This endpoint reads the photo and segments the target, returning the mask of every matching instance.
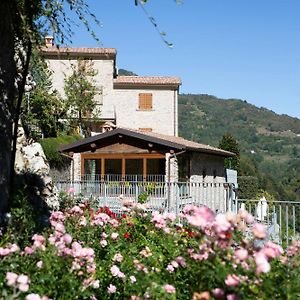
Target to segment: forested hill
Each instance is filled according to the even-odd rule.
[[[279,197],[291,200],[300,199],[300,120],[286,115],[279,115],[265,108],[259,108],[242,100],[234,99],[225,100],[209,95],[198,95],[184,94],[179,96],[179,134],[188,139],[202,143],[218,146],[220,140],[225,133],[231,133],[237,140],[240,146],[242,158],[241,171],[242,175],[257,175],[260,180],[264,182],[262,187],[275,194]]]

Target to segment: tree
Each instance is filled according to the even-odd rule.
[[[58,92],[52,88],[52,83],[50,77],[51,73],[44,60],[40,57],[38,53],[34,52],[33,53],[30,65],[30,73],[33,79],[35,86],[32,91],[25,93],[25,98],[22,116],[22,123],[29,128],[29,133],[31,133],[31,128],[34,126],[38,127],[42,132],[44,137],[56,137],[58,129],[57,130],[58,119],[64,115],[65,111],[64,104]]]
[[[219,148],[224,150],[232,152],[236,154],[234,157],[225,159],[225,167],[231,169],[233,169],[239,171],[240,161],[240,152],[239,145],[237,141],[230,133],[225,133],[227,134],[224,134],[220,142],[219,143]]]
[[[66,100],[65,104],[71,115],[75,115],[78,119],[78,124],[81,132],[87,135],[83,122],[83,118],[87,116],[91,116],[94,109],[95,109],[96,105],[95,97],[99,91],[98,91],[93,78],[96,74],[95,70],[93,69],[92,62],[87,60],[78,60],[78,67],[73,66],[73,74],[65,79],[65,86],[64,88],[66,96]]]
[[[0,214],[4,213],[8,211],[13,188],[15,154],[16,150],[17,126],[20,117],[22,100],[33,47],[40,45],[46,33],[51,30],[55,35],[58,43],[64,43],[64,41],[69,40],[72,33],[71,26],[73,23],[68,17],[66,11],[67,7],[74,11],[86,27],[90,29],[85,16],[90,16],[93,20],[97,22],[95,16],[91,14],[85,0],[0,0],[0,34],[1,38],[0,49],[0,164],[1,168],[0,177]]]
[[[87,21],[87,17],[99,24],[95,15],[91,13],[85,0],[0,0],[0,35],[1,39],[0,48],[0,164],[1,168],[0,177],[0,216],[9,210],[9,199],[12,199],[16,146],[18,123],[20,118],[22,102],[32,51],[33,48],[40,46],[46,34],[50,32],[54,34],[57,44],[63,44],[67,41],[71,41],[72,31],[74,20],[68,17],[68,12],[74,12],[94,38],[98,40],[94,32],[90,30],[89,22]],[[156,29],[159,30],[153,17],[147,16]],[[135,4],[139,4],[142,8],[146,0],[135,0]],[[158,32],[167,45],[172,45],[164,40],[165,32]]]

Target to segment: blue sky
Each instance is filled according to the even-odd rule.
[[[102,27],[94,27],[104,47],[112,47],[118,49],[117,66],[134,72],[140,75],[172,75],[179,76],[183,81],[180,93],[210,94],[222,98],[237,98],[245,100],[260,107],[265,107],[281,114],[286,114],[300,118],[300,0],[183,0],[183,4],[177,5],[174,0],[149,0],[146,8],[149,14],[155,18],[161,30],[167,33],[166,39],[174,44],[173,49],[169,49],[162,41],[140,7],[134,6],[134,0],[88,0],[91,9],[102,23]],[[97,44],[82,27],[78,27],[73,38],[73,46],[97,46]]]

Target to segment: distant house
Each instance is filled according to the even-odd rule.
[[[65,146],[60,149],[63,153],[70,155],[73,159],[73,180],[80,180],[87,179],[92,181],[96,180],[131,181],[164,181],[169,182],[188,181],[216,183],[222,183],[226,182],[226,173],[224,167],[224,158],[234,156],[233,153],[206,145],[193,142],[184,139],[180,137],[170,136],[152,132],[142,132],[135,130],[123,128],[115,128],[104,133],[78,141],[72,144]]]
[[[86,68],[93,67],[97,73],[94,78],[99,92],[95,99],[98,107],[101,111],[98,122],[92,121],[92,132],[97,133],[104,131],[102,127],[104,123],[108,121],[114,123],[116,126],[127,127],[143,131],[151,131],[164,134],[178,136],[178,91],[182,81],[177,77],[153,76],[118,76],[116,65],[116,49],[110,48],[76,48],[62,47],[58,49],[53,44],[53,38],[47,36],[46,41],[46,46],[42,48],[42,53],[49,67],[53,71],[52,78],[53,87],[64,97],[64,79],[72,74],[72,66],[77,66],[77,64],[84,64]],[[87,123],[90,120],[86,118]]]

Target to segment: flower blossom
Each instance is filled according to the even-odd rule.
[[[230,230],[231,229],[231,225],[228,221],[226,217],[226,215],[222,214],[218,214],[215,219],[215,227],[216,231],[218,234],[220,238],[225,238],[227,237],[226,232]]]
[[[111,284],[110,284],[108,288],[107,289],[108,293],[111,294],[115,293],[116,291],[116,286]]]
[[[269,272],[271,268],[266,256],[262,251],[260,251],[255,254],[256,271],[258,274],[263,273],[267,273]]]
[[[37,294],[36,294],[30,293],[32,294],[28,294],[25,299],[26,300],[42,300],[42,298]]]
[[[100,244],[103,248],[107,246],[108,242],[104,239],[103,238],[100,242]]]
[[[264,225],[259,223],[255,223],[252,228],[252,232],[255,238],[262,239],[266,238],[266,229]]]
[[[115,265],[113,265],[110,269],[111,272],[114,277],[123,278],[125,277],[125,274],[124,273],[120,271],[119,267]]]
[[[111,238],[114,240],[117,240],[119,236],[120,235],[116,232],[114,232],[111,234]]]
[[[43,261],[38,261],[36,264],[36,265],[38,268],[42,268],[43,264]]]
[[[266,256],[266,257],[271,258],[275,258],[279,256],[283,253],[283,250],[281,246],[274,243],[270,241],[268,241],[261,250]]]
[[[113,261],[118,262],[122,262],[123,258],[123,257],[120,253],[116,253],[113,258]]]
[[[248,251],[246,249],[242,248],[241,248],[237,250],[236,250],[234,254],[234,255],[239,261],[243,261],[247,259],[248,257]]]
[[[164,288],[166,292],[171,294],[176,292],[176,290],[174,286],[169,284],[165,284],[164,287]]]
[[[237,275],[233,274],[229,274],[225,280],[225,284],[228,286],[235,286],[239,285],[240,281],[239,277]]]
[[[224,295],[224,290],[220,288],[216,288],[212,290],[212,292],[213,296],[217,299],[223,299]]]
[[[213,211],[207,207],[206,206],[198,207],[191,205],[186,205],[183,210],[184,216],[187,220],[192,226],[203,228],[211,226],[215,218]]]

